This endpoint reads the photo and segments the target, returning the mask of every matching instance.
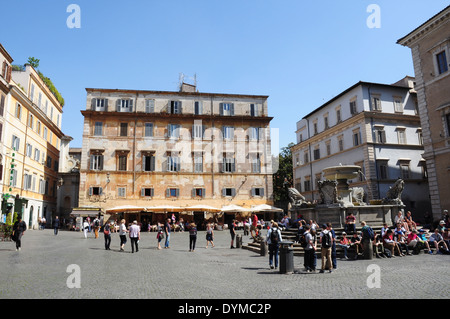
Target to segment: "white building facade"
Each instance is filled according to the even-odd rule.
[[[419,117],[417,113],[417,98],[413,86],[414,78],[407,77],[392,85],[364,82],[357,83],[315,110],[297,122],[297,143],[292,149],[294,186],[310,201],[320,200],[317,183],[322,177],[323,168],[339,165],[357,165],[361,167],[360,177],[350,181],[350,187],[364,187],[365,202],[384,198],[389,189],[399,177],[406,181],[402,197],[406,210],[410,210],[416,218],[422,216],[430,207],[428,191],[426,166],[421,154],[423,153],[422,134]]]

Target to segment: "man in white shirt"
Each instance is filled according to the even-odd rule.
[[[134,248],[136,248],[136,252],[138,252],[138,244],[140,237],[140,228],[137,224],[137,222],[138,221],[134,220],[132,226],[130,226],[129,232],[130,242],[131,240],[132,253],[134,253]]]

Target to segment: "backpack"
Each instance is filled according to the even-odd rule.
[[[272,228],[270,239],[271,239],[271,243],[274,244],[278,244],[279,242],[278,229],[276,228]]]
[[[308,244],[306,240],[306,236],[305,232],[301,234],[299,238],[299,242],[302,248],[306,248],[307,244]]]
[[[374,236],[374,232],[372,228],[367,226],[365,229],[365,232],[368,238],[370,238],[370,240],[374,240],[375,234]]]
[[[331,232],[328,232],[323,234],[322,239],[321,246],[325,248],[330,248],[331,246]]]
[[[99,226],[99,220],[95,220],[95,226]]]

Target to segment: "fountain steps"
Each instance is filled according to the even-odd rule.
[[[304,248],[302,248],[300,244],[296,242],[297,236],[297,228],[290,228],[282,231],[282,235],[283,241],[289,241],[294,242],[293,246],[294,256],[304,256]],[[261,253],[260,240],[255,242],[250,242],[242,246],[243,249],[246,249],[259,254]],[[342,236],[342,232],[344,232],[344,228],[333,228],[339,241]],[[343,257],[342,252],[343,254],[343,250],[339,245],[336,249],[338,258]],[[321,255],[320,248],[320,243],[317,244],[318,248],[315,253],[319,259]],[[378,233],[381,231],[382,226],[373,226],[372,228]],[[361,227],[356,227],[356,231],[359,232],[361,231]],[[322,229],[319,228],[317,233],[318,237]],[[353,236],[350,234],[346,236],[350,239]]]

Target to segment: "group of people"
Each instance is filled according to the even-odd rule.
[[[322,265],[319,272],[331,271],[337,268],[337,258],[336,247],[341,247],[343,251],[343,259],[349,259],[348,252],[354,251],[354,260],[365,254],[372,253],[377,258],[392,258],[412,255],[412,252],[419,253],[422,249],[429,254],[433,253],[431,248],[435,249],[435,254],[450,254],[450,230],[448,222],[450,219],[443,218],[430,236],[425,229],[418,229],[418,225],[413,220],[409,210],[404,217],[401,211],[395,218],[393,227],[384,224],[379,233],[375,231],[362,220],[361,225],[361,232],[356,232],[356,219],[352,212],[347,217],[342,238],[338,239],[335,231],[330,223],[323,224],[320,233],[318,224],[313,220],[306,221],[301,218],[298,222],[297,242],[304,248],[304,265],[306,272],[315,272],[317,267],[317,252],[320,248]],[[281,231],[286,225],[271,221],[271,226],[268,231],[266,239],[269,252],[269,268],[278,268],[278,251],[282,237]]]
[[[125,246],[129,237],[131,244],[131,252],[134,253],[139,251],[139,243],[141,235],[141,228],[136,220],[128,227],[127,227],[125,219],[121,219],[118,230],[120,241],[120,251],[125,251]],[[170,237],[173,230],[171,225],[172,221],[169,217],[164,223],[158,222],[156,231],[157,249],[162,250],[162,242],[164,239],[164,249],[170,249]],[[185,230],[189,232],[189,251],[194,253],[196,245],[198,230],[197,225],[193,222],[185,227],[188,227]],[[107,222],[103,229],[105,244],[105,250],[110,250],[112,228],[115,226]],[[206,227],[206,249],[210,245],[215,248],[214,241],[214,235],[213,226],[208,223]],[[86,220],[83,226],[85,233],[88,228],[88,224]]]

